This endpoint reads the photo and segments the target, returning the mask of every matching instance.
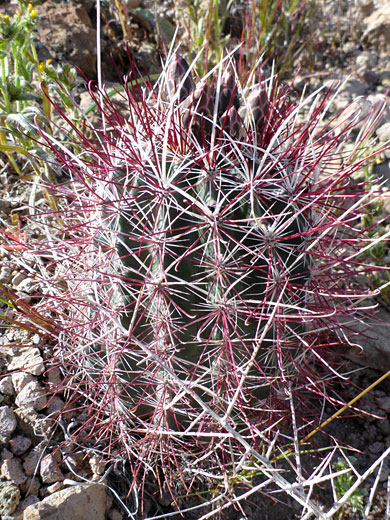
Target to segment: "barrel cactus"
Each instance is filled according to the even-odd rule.
[[[42,266],[42,282],[47,284],[45,301],[54,301],[58,321],[54,360],[63,367],[69,394],[68,407],[87,406],[88,415],[78,433],[107,441],[109,451],[126,449],[135,467],[153,468],[157,463],[170,470],[179,467],[184,456],[188,470],[205,460],[208,471],[236,464],[249,449],[258,450],[276,428],[288,431],[288,425],[280,420],[290,415],[289,397],[293,391],[302,419],[312,420],[309,392],[323,397],[325,390],[319,382],[329,368],[328,352],[348,340],[344,328],[360,314],[359,302],[365,295],[353,285],[353,273],[369,268],[360,252],[364,232],[359,228],[365,185],[351,185],[351,174],[363,164],[340,152],[354,125],[353,118],[333,128],[322,121],[332,93],[330,89],[301,100],[272,76],[264,79],[258,71],[240,83],[232,57],[226,57],[208,76],[195,82],[188,64],[178,54],[171,57],[158,82],[153,85],[147,79],[129,80],[114,100],[103,91],[90,91],[102,115],[102,123],[84,131],[76,128],[78,155],[41,132],[69,180],[52,188],[60,208],[60,224],[53,227],[50,241],[51,269]]]

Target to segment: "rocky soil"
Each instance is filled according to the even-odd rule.
[[[75,411],[53,429],[53,419],[64,404],[62,392],[55,395],[49,391],[60,384],[61,376],[56,370],[45,371],[44,359],[51,353],[38,336],[12,329],[3,329],[0,344],[0,513],[3,519],[26,520],[50,519],[94,520],[132,518],[123,506],[127,505],[129,512],[136,508],[136,496],[132,494],[126,498],[130,471],[120,464],[108,466],[100,459],[98,446],[80,448],[72,439],[72,430],[85,420]],[[290,79],[298,93],[306,86],[311,91],[325,81],[338,80],[343,84],[331,107],[334,114],[352,103],[358,103],[364,113],[374,106],[390,105],[390,5],[387,0],[360,0],[354,3],[347,0],[339,2],[319,2],[316,17],[318,24],[317,42],[310,53],[304,49],[294,65]],[[103,8],[102,75],[107,83],[118,81],[110,52],[122,73],[126,72],[129,55],[152,74],[161,70],[159,57],[163,52],[163,47],[156,37],[158,33],[167,46],[171,43],[180,16],[169,0],[159,3],[152,0],[127,0],[131,39],[126,44],[120,22],[111,9]],[[88,79],[96,79],[96,11],[92,0],[48,0],[38,7],[40,19],[36,40],[40,60],[52,59],[58,63],[68,62],[80,68]],[[358,472],[363,472],[390,444],[390,377],[359,402],[360,411],[348,411],[349,416],[329,424],[325,433],[318,436],[318,446],[327,445],[331,436],[342,446],[353,448]],[[349,393],[344,389],[343,399],[351,399],[390,368],[390,313],[385,301],[378,298],[380,313],[362,353],[356,350],[348,352],[345,370],[351,372]],[[13,215],[25,213],[29,198],[29,188],[9,171],[4,157],[0,157],[0,180],[2,191],[0,202],[0,221],[2,229],[8,229]],[[277,518],[284,520],[298,518],[295,506],[281,498],[281,503],[267,499],[258,494],[244,503],[242,511],[230,508],[223,518],[257,520]],[[28,301],[34,289],[30,279],[12,266],[12,251],[0,248],[0,281]],[[390,472],[390,460],[386,459],[382,467],[378,486],[369,520],[380,520],[385,517],[386,487]],[[157,483],[151,483],[142,510],[147,517],[174,511],[168,500],[157,492]],[[375,174],[383,176],[386,182],[383,193],[390,188],[390,147],[375,167]],[[390,112],[388,108],[376,131],[379,141],[384,143],[390,140]],[[18,7],[12,2],[0,0],[0,13],[11,13]],[[390,215],[390,200],[383,197],[384,213]],[[346,511],[343,518],[356,519],[362,517],[352,511]],[[326,501],[329,490],[325,489],[319,500]],[[369,493],[372,477],[363,484]],[[325,411],[325,417],[334,412],[330,409]],[[199,518],[189,514],[184,518]]]

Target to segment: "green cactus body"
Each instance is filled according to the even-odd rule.
[[[191,149],[185,153],[174,149],[166,156],[160,151],[153,166],[136,167],[133,172],[124,167],[114,171],[115,188],[121,201],[119,219],[115,217],[111,230],[116,236],[117,261],[120,265],[123,308],[121,315],[122,325],[130,332],[127,344],[128,354],[119,361],[129,383],[127,398],[142,416],[153,415],[155,422],[164,421],[156,410],[156,405],[138,405],[131,382],[139,377],[140,368],[134,360],[143,356],[132,343],[132,337],[145,344],[181,379],[192,386],[205,402],[223,407],[225,394],[242,384],[240,378],[245,377],[242,398],[253,404],[253,398],[264,399],[270,390],[261,375],[272,378],[276,360],[269,353],[275,332],[274,327],[266,325],[275,305],[298,305],[300,289],[306,281],[308,271],[299,236],[304,225],[303,215],[294,216],[295,207],[287,203],[283,175],[272,173],[260,181],[258,190],[250,186],[252,171],[259,166],[252,154],[240,163],[235,156],[227,159],[222,138],[211,166],[205,160],[211,124],[203,125],[203,115],[192,115],[190,101],[186,97],[180,106],[185,106],[183,122],[196,119],[194,138],[201,144],[198,158]],[[151,392],[161,411],[178,391],[164,370],[151,363],[142,375],[155,390]],[[181,402],[175,409],[174,418],[168,419],[169,427],[185,426],[196,415],[196,404],[187,396],[187,407]],[[278,263],[282,266],[279,270],[294,279],[294,286],[279,299],[277,290],[270,291],[270,280],[277,280]],[[276,228],[285,226],[287,246],[281,240],[280,248],[275,244]],[[282,288],[289,280],[281,278],[274,283]],[[296,333],[301,329],[293,322],[288,325]],[[283,309],[283,319],[288,321],[289,310]],[[223,116],[223,121],[218,128],[223,128],[227,116]],[[269,251],[278,251],[276,260]],[[223,102],[229,105],[225,91]],[[106,192],[113,189],[108,182]]]

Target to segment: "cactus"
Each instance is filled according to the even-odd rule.
[[[144,79],[127,83],[119,103],[103,93],[90,91],[105,118],[92,141],[75,128],[83,154],[76,156],[41,132],[64,171],[71,175],[70,184],[52,188],[58,199],[64,200],[61,218],[65,227],[53,233],[55,280],[66,281],[67,294],[47,276],[50,297],[61,302],[56,358],[66,372],[70,407],[87,403],[89,418],[81,428],[93,438],[109,439],[109,451],[124,445],[132,458],[150,468],[158,460],[169,468],[194,449],[227,466],[240,458],[249,441],[255,450],[264,440],[263,430],[289,415],[288,395],[296,388],[296,398],[307,391],[322,396],[321,370],[329,368],[325,353],[347,341],[343,321],[359,317],[359,302],[365,295],[350,284],[355,271],[372,268],[359,257],[363,235],[358,224],[366,196],[362,185],[350,186],[351,174],[363,165],[339,154],[353,127],[353,121],[333,129],[322,122],[332,91],[327,89],[319,102],[319,92],[305,100],[293,100],[290,88],[279,86],[275,79],[253,74],[241,85],[229,56],[205,78],[195,82],[186,61],[177,54],[171,58],[156,86]],[[301,401],[303,419],[312,419],[306,397]]]

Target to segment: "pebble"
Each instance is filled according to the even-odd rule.
[[[37,411],[43,409],[46,405],[47,401],[47,397],[45,392],[42,386],[36,381],[30,381],[18,394],[15,401],[16,405],[20,407],[31,407]]]
[[[109,520],[123,520],[123,516],[121,512],[120,512],[116,509],[111,509],[108,514],[108,516]]]
[[[24,483],[27,479],[27,475],[24,473],[21,460],[17,458],[11,458],[4,460],[1,466],[1,477],[2,477],[12,482],[17,485]]]
[[[34,377],[32,375],[25,372],[17,372],[13,374],[12,373],[11,377],[14,388],[16,392],[17,393],[21,392],[26,385],[31,382],[34,381]]]
[[[29,506],[34,504],[40,501],[37,495],[30,494],[20,502],[16,512],[16,514],[21,513]]]
[[[17,425],[17,420],[13,411],[10,407],[6,406],[2,406],[0,409],[0,443],[4,443],[4,444],[8,443]]]
[[[37,425],[42,426],[40,417],[35,410],[31,407],[21,407],[15,409],[15,414],[17,419],[18,425],[20,432],[29,436],[34,436],[36,431]]]
[[[44,364],[43,359],[38,348],[34,347],[28,347],[19,350],[18,355],[13,357],[9,366],[9,371],[22,370],[27,373],[37,376],[41,375],[44,371]]]
[[[390,141],[390,122],[388,122],[376,129],[376,134],[381,142],[385,142]]]
[[[53,396],[55,397],[50,398],[47,404],[46,410],[48,416],[55,414],[58,412],[62,410],[65,405],[64,401],[60,398],[57,396]]]
[[[40,469],[40,474],[43,482],[47,484],[58,482],[64,480],[64,476],[60,468],[58,463],[51,454],[45,457],[41,460]]]
[[[378,399],[378,403],[381,408],[386,412],[389,413],[390,411],[390,396],[385,396]]]
[[[380,442],[379,441],[372,443],[369,447],[369,451],[373,454],[377,455],[383,452],[385,448],[385,446],[383,442]]]
[[[10,440],[10,448],[13,454],[18,455],[19,455],[26,452],[30,447],[32,443],[32,440],[28,437],[27,437],[19,435]]]
[[[0,269],[0,282],[4,284],[9,284],[10,281],[12,276],[12,272],[10,268],[7,266],[2,266]]]
[[[36,474],[40,462],[41,456],[41,455],[40,451],[38,446],[37,448],[33,450],[28,454],[23,463],[23,467],[26,474],[30,476]]]
[[[41,501],[26,508],[24,512],[23,520],[36,520],[46,518],[53,518],[53,513],[55,510],[55,520],[104,520],[105,516],[106,500],[106,492],[103,486],[95,484],[83,485],[72,486],[52,494],[45,498]]]
[[[41,483],[39,479],[40,478],[34,477],[35,478],[29,477],[28,478],[24,483],[20,485],[20,491],[25,495],[38,495],[41,487]]]
[[[364,51],[356,57],[356,66],[359,68],[367,68],[371,69],[375,67],[378,63],[378,58],[377,54],[368,51]]]
[[[4,395],[7,395],[12,396],[15,392],[15,390],[12,381],[12,377],[13,376],[10,375],[3,377],[0,380],[0,393]]]

